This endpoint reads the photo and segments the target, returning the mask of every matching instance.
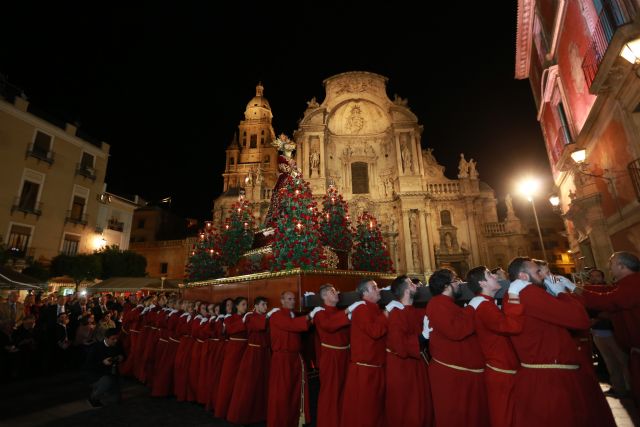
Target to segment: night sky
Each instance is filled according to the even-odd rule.
[[[274,128],[291,136],[306,107],[306,102],[315,96],[320,103],[324,97],[322,80],[345,71],[370,71],[389,77],[388,94],[392,100],[395,93],[406,99],[424,127],[422,146],[430,147],[450,178],[456,178],[460,151],[477,160],[480,178],[495,189],[500,200],[513,188],[515,179],[530,172],[550,181],[550,171],[528,81],[515,81],[514,76],[517,1],[505,2],[426,2],[419,12],[413,2],[392,1],[382,5],[371,2],[301,2],[286,9],[271,2],[176,2],[171,6],[151,3],[132,6],[111,5],[100,10],[91,2],[57,4],[20,2],[4,6],[0,36],[4,46],[0,54],[0,72],[24,91],[32,104],[63,120],[79,122],[82,131],[112,145],[107,176],[108,190],[117,194],[138,194],[151,202],[171,195],[173,209],[180,214],[204,220],[208,217],[213,201],[221,192],[225,148],[231,140],[258,81],[262,81],[274,115]]]

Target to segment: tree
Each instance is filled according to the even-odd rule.
[[[358,219],[357,226],[355,232],[355,239],[354,252],[352,260],[354,269],[364,271],[393,272],[393,267],[388,250],[384,244],[379,226],[375,217],[365,212]]]
[[[126,250],[122,251],[117,246],[113,245],[102,250],[96,253],[101,262],[102,268],[101,278],[105,280],[112,277],[144,277],[146,274],[147,261],[145,257],[132,251]]]
[[[254,219],[252,215],[250,205],[244,196],[244,192],[241,192],[237,202],[231,207],[221,238],[221,249],[223,264],[231,267],[236,265],[243,253],[249,250],[253,244],[254,232]]]
[[[222,265],[222,258],[220,248],[220,237],[210,222],[207,222],[204,229],[200,230],[198,240],[193,247],[186,267],[188,279],[193,281],[204,280],[219,277],[223,274]]]
[[[285,186],[278,191],[282,192],[280,199],[280,210],[276,226],[273,247],[274,261],[272,265],[272,270],[277,271],[296,268],[308,269],[324,267],[324,258],[322,250],[316,203],[313,199],[309,184],[299,176],[288,181]]]
[[[338,192],[334,185],[330,185],[328,190],[322,200],[323,210],[320,220],[321,242],[326,245],[336,250],[347,252],[351,250],[353,243],[353,234],[351,229],[350,218],[348,212],[348,206],[346,202]]]
[[[75,281],[77,291],[79,286],[82,281],[95,279],[101,276],[101,264],[99,256],[95,254],[81,254],[72,256],[61,254],[53,258],[51,264],[51,270],[54,275],[60,276],[65,275],[70,277]]]

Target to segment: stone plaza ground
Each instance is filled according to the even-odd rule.
[[[0,426],[17,427],[45,426],[50,427],[93,427],[148,426],[158,427],[169,426],[189,426],[193,427],[216,426],[233,426],[225,421],[216,419],[200,405],[186,402],[178,402],[173,398],[150,398],[148,388],[135,381],[124,379],[123,384],[123,402],[113,406],[94,409],[86,401],[89,388],[80,372],[68,371],[44,377],[19,381],[0,385]],[[619,427],[640,426],[640,420],[631,400],[627,399],[621,401],[607,397]],[[311,402],[315,402],[318,388],[317,378],[310,378]]]

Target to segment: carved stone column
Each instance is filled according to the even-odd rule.
[[[411,239],[409,220],[410,210],[402,210],[402,216],[403,236],[402,236],[404,243],[404,255],[406,270],[407,272],[411,271],[412,272],[416,269],[413,265]]]
[[[394,134],[395,149],[395,153],[397,168],[398,172],[402,171],[402,175],[405,175],[403,168],[401,156],[401,152],[399,140],[400,136],[398,133]]]
[[[320,162],[320,172],[319,176],[324,178],[326,176],[325,165],[326,164],[325,157],[325,152],[324,135],[320,134],[319,137]]]
[[[425,217],[426,212],[422,211],[419,211],[420,230],[422,230],[422,233],[420,233],[420,237],[422,253],[422,262],[424,267],[423,270],[426,271],[432,271],[432,265],[430,257],[430,247],[431,242],[428,231],[427,224]]]

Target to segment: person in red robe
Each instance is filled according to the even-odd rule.
[[[269,338],[266,322],[267,299],[259,296],[254,300],[254,310],[247,313],[243,318],[248,334],[248,343],[238,369],[238,373],[227,415],[227,420],[233,424],[245,425],[265,422],[267,414],[267,400],[269,380],[270,351]]]
[[[136,306],[136,308],[132,309],[128,317],[128,328],[130,343],[130,348],[129,352],[126,356],[124,363],[120,366],[120,374],[124,376],[135,376],[135,370],[137,357],[136,356],[140,350],[141,334],[140,327],[141,329],[142,321],[141,315],[145,307],[145,301],[140,301],[142,302]]]
[[[636,405],[640,408],[640,259],[635,255],[628,252],[616,252],[609,258],[609,267],[614,279],[616,286],[611,292],[601,293],[584,290],[582,294],[585,304],[588,308],[608,312],[612,320],[614,335],[618,344],[629,358],[629,369],[631,377],[631,389]]]
[[[207,379],[206,375],[208,371],[208,362],[210,346],[210,340],[213,336],[213,332],[210,326],[212,318],[216,317],[215,308],[216,304],[207,304],[204,309],[204,318],[201,320],[197,340],[199,340],[200,347],[198,359],[194,363],[198,366],[197,371],[197,375],[192,375],[190,370],[192,378],[194,390],[193,392],[195,401],[203,405],[207,405],[207,398],[204,385]]]
[[[380,427],[385,425],[385,377],[384,366],[386,354],[387,317],[377,304],[380,299],[380,292],[376,282],[370,279],[365,279],[358,284],[356,291],[361,299],[347,308],[351,320],[350,340],[351,346],[351,359],[344,388],[341,421],[341,427]]]
[[[213,325],[212,335],[214,347],[211,351],[208,366],[209,366],[207,375],[208,387],[208,402],[205,409],[213,411],[217,398],[217,393],[222,372],[223,359],[226,346],[223,325],[226,315],[232,313],[234,304],[233,300],[228,298],[223,301],[220,306],[220,314]]]
[[[139,335],[130,331],[134,328],[141,312],[145,306],[141,303],[135,307],[130,309],[123,317],[121,330],[123,337],[122,344],[126,357],[125,361],[120,368],[120,374],[124,376],[128,376],[132,375],[133,365],[133,361],[130,357],[132,353],[133,341],[137,341]],[[135,334],[135,338],[131,337]]]
[[[388,328],[386,348],[386,392],[385,407],[387,426],[424,427],[433,425],[433,410],[426,357],[421,350],[421,337],[424,341],[429,338],[429,327],[425,319],[424,311],[413,307],[413,301],[418,288],[407,275],[400,275],[392,282],[391,289],[394,299],[385,307],[388,313]],[[400,396],[412,396],[408,399],[404,399]]]
[[[168,397],[173,390],[174,365],[176,355],[180,341],[177,329],[178,324],[183,313],[184,304],[183,301],[176,301],[173,305],[172,309],[166,314],[166,328],[161,334],[159,345],[163,344],[162,340],[166,340],[166,349],[158,356],[154,371],[154,379],[151,391],[151,396],[156,397]]]
[[[431,328],[429,348],[432,357],[429,372],[436,426],[468,426],[489,427],[489,415],[484,377],[485,362],[475,330],[474,309],[469,306],[462,308],[456,304],[455,299],[462,295],[462,282],[453,270],[442,269],[435,272],[429,279],[429,287],[433,296],[426,306],[426,315]]]
[[[194,340],[191,334],[192,328],[192,322],[196,314],[196,307],[199,307],[200,302],[186,301],[185,310],[180,319],[177,326],[177,335],[179,338],[179,342],[174,363],[173,393],[178,401],[183,401],[187,400],[187,394],[188,374],[190,359],[190,353]]]
[[[515,381],[515,375],[519,367],[519,361],[508,336],[518,334],[522,331],[523,323],[523,309],[518,299],[512,300],[505,308],[506,312],[501,311],[496,304],[495,295],[502,288],[496,277],[484,265],[474,268],[467,273],[468,288],[476,295],[468,304],[475,309],[475,329],[485,361],[484,379],[487,392],[490,418],[492,427],[510,427],[512,418],[512,403],[510,399]]]
[[[187,385],[187,401],[196,401],[200,375],[200,360],[204,352],[206,355],[207,342],[206,338],[209,336],[208,312],[206,303],[200,303],[199,312],[195,317],[191,327],[191,335],[193,339],[193,344],[189,356],[190,360],[189,365]]]
[[[225,345],[225,349],[221,373],[214,410],[214,415],[225,420],[233,391],[239,366],[247,346],[247,331],[245,323],[243,321],[243,317],[247,310],[247,299],[244,297],[239,297],[234,300],[233,314],[227,315],[223,324],[228,340]]]
[[[281,308],[274,308],[268,314],[272,355],[270,368],[267,413],[267,426],[292,427],[305,424],[310,421],[309,410],[307,374],[301,354],[301,333],[309,329],[309,316],[295,317],[293,310],[296,301],[294,292],[286,291],[281,294]]]
[[[214,345],[216,335],[215,330],[215,322],[220,313],[220,304],[210,304],[208,308],[209,314],[208,323],[206,327],[207,331],[206,336],[207,346],[206,351],[201,359],[200,370],[201,373],[198,382],[197,396],[196,401],[208,407],[209,399],[210,386],[209,386],[211,371],[211,363],[212,351],[214,351]]]
[[[349,342],[350,334],[350,321],[345,310],[338,310],[336,306],[339,300],[339,293],[332,284],[325,284],[320,287],[319,294],[322,303],[322,307],[317,307],[311,312],[314,313],[313,321],[320,341],[318,354],[320,387],[319,393],[316,426],[321,427],[339,427],[342,410],[342,395],[349,365],[350,353],[350,346]]]
[[[615,425],[613,417],[599,386],[590,374],[581,370],[580,363],[581,359],[576,346],[569,333],[569,329],[579,330],[588,328],[590,323],[585,309],[580,300],[564,291],[554,290],[550,294],[546,289],[540,267],[527,257],[518,257],[512,260],[508,269],[511,282],[508,302],[518,297],[525,313],[522,333],[510,337],[519,358],[521,367],[516,374],[512,397],[514,403],[512,427],[552,426],[575,427],[581,426],[606,427]]]

